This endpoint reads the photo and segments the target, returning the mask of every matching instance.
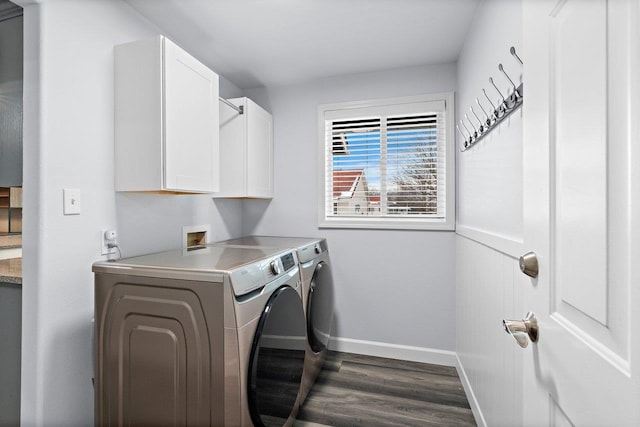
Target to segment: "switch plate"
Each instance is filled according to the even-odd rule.
[[[63,189],[63,211],[64,215],[79,215],[81,212],[81,194],[79,189]]]

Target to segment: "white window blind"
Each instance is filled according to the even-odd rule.
[[[330,221],[336,219],[375,223],[413,221],[445,221],[447,214],[447,165],[447,136],[445,100],[437,100],[329,110],[323,111],[324,129],[324,219]]]

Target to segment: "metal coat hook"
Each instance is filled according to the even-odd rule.
[[[465,148],[461,148],[460,151],[464,151],[464,149],[466,149],[468,145],[468,138],[461,130],[459,126],[460,125],[456,125],[456,128],[462,137],[463,139],[463,147]]]
[[[476,134],[475,136],[474,133],[470,132],[466,125],[465,124],[463,120],[460,120],[461,123],[465,129],[469,134],[470,135],[469,139],[470,141],[474,139],[472,138],[475,138]]]
[[[503,95],[498,88],[494,82],[493,78],[491,76],[489,79],[490,84],[491,83],[495,89],[499,94],[502,100],[502,102],[505,102],[505,99]]]
[[[464,142],[465,146],[466,146],[468,138],[468,136],[463,133],[460,128],[459,125],[456,125],[456,128],[460,134]]]
[[[504,96],[500,90],[499,90],[492,77],[488,78],[492,86],[493,86],[500,96],[502,101],[498,106],[495,111],[498,118],[502,117],[506,111],[506,102],[507,102]]]
[[[491,123],[491,119],[481,104],[478,98],[476,98],[476,102],[484,114],[486,118],[486,123],[488,127]]]
[[[474,125],[471,121],[466,113],[465,112],[465,117],[469,123],[471,127],[474,131],[472,134],[474,138],[477,138],[479,136],[480,132],[478,132],[477,128],[476,130]],[[464,120],[463,123],[464,125]],[[466,126],[465,127],[466,129]]]
[[[504,69],[503,65],[500,63],[498,66],[498,68],[504,75],[510,83],[514,90],[515,92],[517,88],[516,86],[512,80],[508,75]]]
[[[479,129],[476,129],[475,125],[474,124],[465,113],[465,118],[466,116],[467,120],[473,131],[473,141],[474,141],[481,137],[482,133],[483,132]]]
[[[484,124],[480,118],[477,115],[473,109],[473,107],[470,107],[470,110],[472,113],[476,118],[480,124],[480,132],[483,132],[484,128],[485,130]]]
[[[497,86],[492,77],[489,78],[489,82],[500,96],[501,100],[496,106],[483,87],[482,91],[485,97],[493,109],[488,112],[484,108],[478,98],[474,99],[486,118],[484,122],[475,112],[472,106],[468,108],[480,125],[479,129],[476,129],[474,124],[470,119],[466,112],[464,115],[474,132],[470,132],[463,118],[460,122],[469,135],[468,139],[459,126],[456,126],[460,134],[464,139],[464,149],[461,151],[465,151],[477,143],[495,127],[518,108],[523,103],[523,83],[517,86],[504,69],[501,63],[498,66],[499,71],[502,72],[512,86],[513,90],[506,98]],[[524,64],[517,54],[514,47],[511,47],[510,52],[513,57],[522,65]]]
[[[513,57],[522,65],[523,65],[523,62],[519,56],[517,55],[515,47],[512,46],[510,49],[510,52]]]
[[[496,120],[498,117],[497,113],[496,112],[497,108],[493,103],[487,94],[485,89],[483,88],[482,90],[485,96],[489,102],[493,109],[493,115]]]
[[[461,130],[458,124],[456,124],[456,128],[462,137],[466,140],[470,137],[466,135],[461,131]]]
[[[513,89],[512,93],[510,94],[506,102],[508,106],[508,107],[512,107],[516,102],[520,95],[514,82],[513,81],[506,72],[502,64],[498,64],[498,68],[503,74],[509,82],[511,85]]]

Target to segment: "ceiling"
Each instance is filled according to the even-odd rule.
[[[160,28],[163,33],[213,69],[243,89],[264,86],[287,85],[323,77],[396,68],[456,61],[475,10],[478,0],[123,0]]]

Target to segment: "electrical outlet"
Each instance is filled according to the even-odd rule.
[[[116,244],[117,235],[116,230],[110,229],[101,229],[101,254],[103,255],[116,254],[116,247],[111,248],[107,245],[110,243]]]

